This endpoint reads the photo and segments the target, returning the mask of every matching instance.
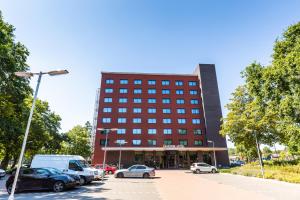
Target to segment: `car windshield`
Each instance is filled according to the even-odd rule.
[[[51,174],[61,174],[63,173],[59,170],[55,168],[45,168],[49,171],[50,171]]]
[[[84,168],[88,168],[89,166],[89,164],[84,160],[76,160],[77,164],[81,167]]]

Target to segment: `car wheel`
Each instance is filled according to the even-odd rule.
[[[196,173],[199,174],[200,174],[201,170],[200,172],[200,169],[196,169]]]
[[[82,185],[86,184],[86,180],[85,177],[81,176],[80,177],[80,185]]]
[[[149,173],[144,173],[143,176],[143,178],[149,178],[150,177]]]
[[[53,187],[53,191],[56,192],[62,192],[64,190],[65,186],[63,182],[62,181],[58,181],[54,183]]]
[[[118,173],[117,176],[117,178],[124,178],[124,174],[122,173]]]
[[[212,173],[216,173],[216,169],[212,169],[211,173],[212,171]]]

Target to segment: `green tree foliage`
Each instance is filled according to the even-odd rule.
[[[17,161],[25,131],[30,109],[32,102],[32,91],[29,85],[29,79],[15,76],[13,72],[22,71],[27,71],[29,68],[26,63],[27,57],[29,53],[25,46],[20,43],[15,41],[14,31],[14,27],[4,22],[4,21],[0,12],[0,155],[1,167],[5,169],[7,168],[9,161],[13,160],[13,166]],[[30,156],[39,152],[54,152],[61,147],[60,146],[61,137],[59,133],[60,125],[60,117],[54,113],[50,111],[48,103],[43,101],[38,100],[36,104],[36,108],[34,113],[29,135],[26,156]]]
[[[61,152],[63,154],[80,155],[86,158],[89,158],[91,154],[90,141],[90,128],[89,123],[86,123],[86,126],[82,126],[78,125],[74,127],[65,134],[65,140],[61,143],[62,147]]]
[[[230,139],[236,144],[237,148],[247,152],[254,152],[255,146],[254,134],[257,136],[259,144],[265,144],[271,146],[278,143],[288,146],[290,151],[294,153],[300,153],[300,61],[300,23],[297,23],[286,30],[281,38],[275,42],[273,60],[269,66],[264,66],[255,62],[250,65],[242,72],[242,76],[245,80],[245,84],[237,88],[233,94],[230,103],[226,106],[229,112],[224,121],[221,132],[224,135],[229,135]]]

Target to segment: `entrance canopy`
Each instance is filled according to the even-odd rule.
[[[169,146],[159,147],[107,147],[103,147],[102,150],[113,151],[120,151],[118,150],[127,151],[223,151],[227,150],[227,148],[221,147],[184,147],[177,145],[167,145]]]

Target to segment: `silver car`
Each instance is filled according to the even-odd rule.
[[[208,172],[215,173],[217,172],[217,168],[213,166],[209,165],[205,163],[193,163],[190,168],[190,169],[193,173],[197,173],[198,174],[202,172]]]
[[[114,175],[116,178],[131,177],[138,177],[147,178],[154,177],[155,175],[155,170],[154,168],[150,168],[144,165],[134,165],[126,169],[121,169],[116,171]]]

